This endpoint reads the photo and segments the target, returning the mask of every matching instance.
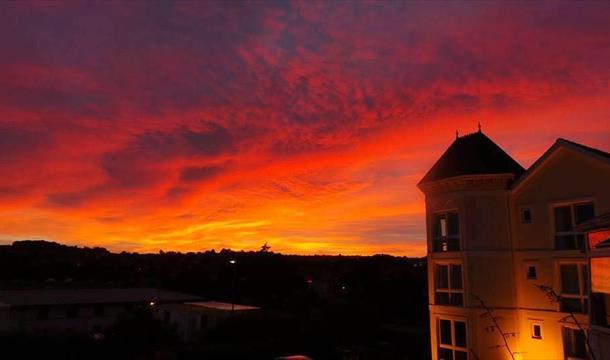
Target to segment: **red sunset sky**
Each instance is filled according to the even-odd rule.
[[[47,239],[69,244],[106,247],[114,251],[195,251],[226,248],[255,250],[268,241],[274,251],[305,254],[366,254],[425,255],[423,196],[414,185],[454,139],[456,128],[462,133],[475,131],[477,125],[524,166],[529,166],[558,136],[610,151],[610,2],[304,2],[271,1],[239,2],[47,2],[3,1],[0,6],[0,244],[20,239]]]

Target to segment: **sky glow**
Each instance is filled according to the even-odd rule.
[[[303,2],[185,2],[5,2],[0,3],[0,237],[0,244],[20,239],[46,239],[85,246],[103,246],[115,251],[196,251],[226,248],[256,250],[267,241],[273,251],[303,254],[364,254],[425,255],[424,197],[414,185],[454,139],[456,128],[461,134],[475,131],[480,120],[484,132],[527,168],[558,136],[610,151],[610,4],[606,2]]]

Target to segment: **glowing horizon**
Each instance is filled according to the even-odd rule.
[[[476,131],[479,120],[484,132],[526,168],[560,137],[610,152],[610,4],[595,2],[480,3],[386,2],[325,3],[321,2],[116,2],[4,2],[0,7],[0,174],[0,244],[22,239],[45,239],[71,245],[102,246],[112,251],[203,251],[211,249],[256,250],[267,241],[272,251],[299,254],[387,254],[417,256],[425,255],[424,197],[414,185],[454,139],[456,129],[462,134]]]

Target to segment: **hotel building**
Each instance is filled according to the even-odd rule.
[[[426,196],[430,328],[433,359],[451,360],[474,359],[589,359],[592,351],[604,347],[598,344],[589,345],[594,339],[590,336],[591,262],[600,262],[591,258],[584,224],[610,211],[610,154],[560,138],[527,171],[480,131],[456,139],[417,185]],[[607,309],[609,284],[599,285],[599,279],[608,279],[608,269],[602,270],[599,264],[596,274],[599,309]],[[599,310],[597,331],[608,331],[608,315]]]

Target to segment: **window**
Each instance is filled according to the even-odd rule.
[[[530,224],[532,221],[531,211],[530,208],[521,208],[520,215],[521,223],[524,224]]]
[[[461,264],[437,264],[435,268],[436,273],[435,282],[435,304],[442,305],[463,306],[464,299],[464,294],[462,276],[462,268]]]
[[[562,333],[564,352],[564,359],[569,360],[574,360],[581,359],[583,360],[587,358],[587,354],[585,342],[585,336],[584,331],[570,328],[564,327],[562,329]]]
[[[542,325],[539,323],[532,323],[532,333],[531,337],[534,339],[542,339]]]
[[[537,269],[535,265],[529,265],[527,268],[527,279],[530,280],[536,280],[537,278]]]
[[[588,313],[588,299],[589,283],[588,266],[585,264],[561,264],[560,267],[561,285],[560,306],[560,310],[564,312],[583,313]]]
[[[460,251],[459,238],[459,220],[458,213],[455,211],[450,212],[435,214],[434,219],[434,252],[456,251]]]
[[[580,224],[594,217],[594,208],[592,202],[585,202],[566,205],[557,206],[553,208],[554,218],[555,242],[555,248],[558,250],[564,250],[585,249],[585,238],[583,233],[576,231],[576,227]]]
[[[465,360],[468,358],[467,353],[467,334],[466,323],[463,321],[444,319],[438,319],[438,360]]]

